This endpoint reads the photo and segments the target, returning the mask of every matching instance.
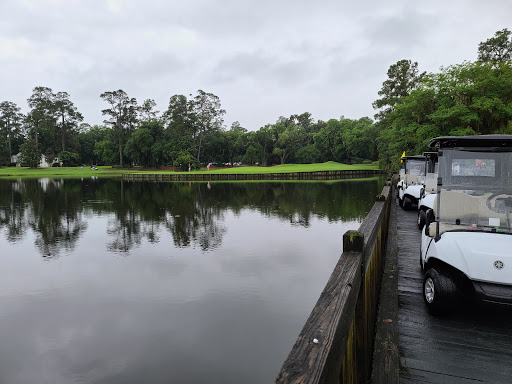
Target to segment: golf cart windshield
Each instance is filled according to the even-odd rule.
[[[424,161],[420,160],[407,160],[406,170],[406,174],[411,175],[417,176],[424,175],[425,164]]]
[[[512,152],[503,151],[497,152],[487,152],[475,149],[470,151],[457,149],[445,149],[439,159],[439,174],[441,181],[440,191],[437,197],[437,203],[435,208],[438,218],[440,233],[448,231],[463,231],[470,230],[512,233],[511,215],[512,211]]]

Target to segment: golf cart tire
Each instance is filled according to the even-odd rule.
[[[422,230],[425,225],[426,221],[426,212],[423,210],[419,210],[418,213],[418,220],[417,222],[419,230]]]
[[[403,199],[400,199],[399,197],[399,206],[403,208]]]
[[[404,210],[410,210],[412,205],[411,197],[405,196],[403,200],[403,206]]]
[[[435,268],[431,268],[426,271],[423,284],[423,297],[429,312],[434,315],[440,315],[448,313],[451,308],[457,303],[457,299],[461,299],[461,293],[456,283],[452,277],[445,272]]]

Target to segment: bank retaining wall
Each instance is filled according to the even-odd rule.
[[[332,171],[304,172],[280,173],[244,174],[212,173],[178,173],[152,174],[148,173],[140,174],[123,174],[123,180],[134,181],[153,181],[157,182],[162,181],[212,181],[255,180],[332,180],[350,178],[362,178],[369,177],[383,173],[379,170],[370,170],[354,170]]]
[[[343,236],[343,252],[335,268],[275,381],[275,383],[307,383],[311,384],[322,383],[366,383],[370,380],[375,327],[380,289],[383,272],[391,202],[392,198],[389,186],[386,186],[369,213],[357,231],[347,231]]]

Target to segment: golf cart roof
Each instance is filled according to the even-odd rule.
[[[400,159],[405,160],[418,160],[423,161],[425,160],[425,156],[421,155],[413,155],[411,156],[405,156]]]
[[[486,148],[490,150],[493,148],[497,149],[507,147],[512,147],[512,135],[476,135],[472,136],[445,136],[433,138],[428,145],[432,148]]]

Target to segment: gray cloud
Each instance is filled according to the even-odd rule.
[[[404,0],[356,2],[341,2],[337,0],[321,0],[317,2],[226,0],[221,1],[195,0],[184,2],[157,0],[76,0],[3,0],[0,4],[0,99],[17,102],[26,112],[26,100],[35,86],[41,85],[68,92],[90,124],[102,123],[100,92],[122,88],[136,99],[154,98],[162,111],[173,94],[188,94],[200,89],[217,94],[227,112],[226,125],[237,119],[250,129],[256,129],[284,115],[309,111],[317,119],[337,118],[341,115],[356,117],[374,114],[371,105],[390,65],[401,59],[418,60],[421,70],[436,71],[440,66],[475,59],[478,43],[490,37],[497,30],[508,27],[512,4],[499,1],[455,0],[448,3],[438,0],[423,4],[413,4]]]

